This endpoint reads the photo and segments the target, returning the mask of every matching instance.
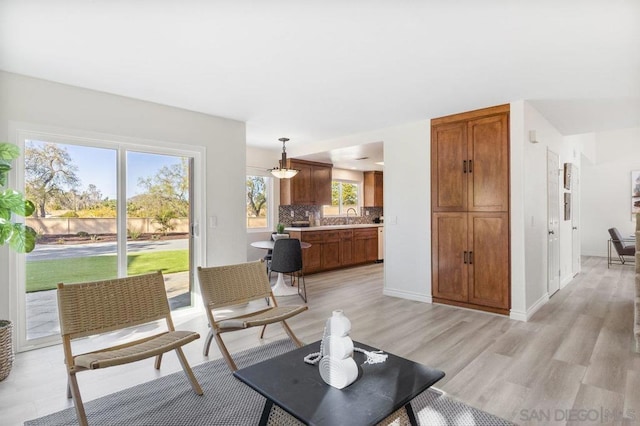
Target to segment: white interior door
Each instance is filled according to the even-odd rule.
[[[560,210],[559,193],[559,159],[557,154],[548,149],[547,154],[548,197],[548,292],[549,296],[553,295],[560,288],[560,258],[559,235]]]
[[[580,273],[581,267],[580,235],[580,228],[579,224],[580,218],[580,184],[579,171],[578,167],[574,166],[571,181],[572,204],[571,209],[572,218],[571,216],[572,224],[572,271],[574,276]]]

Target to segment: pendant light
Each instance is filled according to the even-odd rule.
[[[282,179],[287,179],[291,178],[297,174],[300,170],[290,168],[289,165],[290,165],[287,159],[286,152],[285,143],[290,139],[286,138],[280,138],[279,141],[281,141],[283,145],[282,157],[279,163],[279,167],[276,167],[270,170],[273,176]]]

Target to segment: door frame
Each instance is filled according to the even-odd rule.
[[[574,277],[581,272],[581,252],[580,215],[580,178],[579,174],[580,170],[578,166],[574,165],[572,166],[571,185],[571,215],[572,237],[572,273]]]
[[[560,165],[558,154],[547,148],[547,250],[547,292],[550,297],[560,289],[561,276],[560,269],[561,262],[560,255],[560,181],[559,175]],[[551,260],[555,252],[557,255],[555,259],[558,272],[556,276],[554,273],[555,267]],[[552,210],[554,205],[557,207],[555,212]],[[550,169],[550,161],[554,162]],[[552,192],[549,188],[554,188]],[[555,276],[555,280],[551,277]],[[553,181],[551,180],[553,175]]]
[[[9,122],[9,141],[20,148],[21,155],[14,168],[9,173],[10,186],[23,191],[25,185],[24,172],[24,149],[26,140],[34,139],[63,144],[76,144],[103,148],[116,149],[116,156],[126,155],[126,150],[187,157],[191,158],[193,166],[191,173],[192,181],[190,190],[194,197],[190,199],[192,216],[190,246],[190,271],[192,306],[181,310],[181,315],[198,311],[201,304],[200,290],[195,281],[195,268],[206,259],[206,226],[201,226],[205,217],[205,201],[202,196],[206,193],[204,171],[205,147],[155,140],[137,138],[21,122]],[[26,272],[26,255],[9,251],[9,317],[15,328],[15,344],[17,353],[60,343],[60,336],[56,335],[30,340],[26,340],[26,292],[25,288]],[[117,188],[117,196],[119,200],[126,194],[126,182],[120,182]]]

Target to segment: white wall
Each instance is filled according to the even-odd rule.
[[[597,133],[592,136],[595,140],[595,162],[585,161],[581,169],[581,184],[582,188],[581,211],[581,218],[582,254],[592,256],[607,256],[606,243],[609,237],[607,230],[612,227],[617,227],[623,236],[632,235],[635,229],[635,223],[632,219],[631,210],[631,171],[640,170],[640,128],[633,128]]]
[[[8,141],[14,136],[9,134],[10,122],[19,122],[87,132],[94,132],[125,137],[206,147],[205,169],[206,177],[206,194],[198,194],[205,199],[206,217],[216,216],[218,227],[202,229],[206,231],[207,265],[243,262],[246,256],[245,207],[245,123],[146,102],[41,80],[0,71],[0,140]],[[7,274],[0,273],[0,318],[8,318],[11,310],[10,287]],[[6,271],[10,268],[8,247],[0,247],[0,271]]]
[[[511,318],[526,321],[527,317],[526,276],[526,254],[525,249],[526,245],[525,232],[525,201],[526,197],[525,178],[525,149],[527,128],[525,128],[525,104],[523,100],[510,103],[510,212],[510,225],[511,239],[510,243],[511,255]]]
[[[294,147],[288,150],[291,157],[300,156],[337,148],[353,146],[373,142],[384,141],[384,201],[385,231],[384,294],[431,302],[430,200],[430,120],[421,121],[319,142],[301,147]]]
[[[431,302],[430,191],[430,119],[417,122],[325,141],[296,149],[290,156],[304,155],[336,148],[351,146],[384,140],[385,265],[384,294]],[[580,158],[580,145],[577,140],[567,140],[537,111],[524,100],[511,103],[510,124],[511,188],[511,289],[512,301],[511,318],[525,320],[547,301],[547,216],[546,153],[548,147],[559,155],[560,163],[570,162],[579,166]],[[561,280],[565,283],[572,279],[571,260],[571,222],[561,220],[560,230],[561,262]],[[536,130],[539,144],[530,144],[529,130]]]
[[[512,257],[512,317],[518,319],[527,319],[548,300],[547,281],[547,149],[559,155],[560,169],[566,161],[580,167],[580,144],[574,140],[568,140],[534,108],[527,102],[519,101],[511,104],[511,225],[512,239],[511,243]],[[561,210],[560,227],[560,256],[561,282],[566,285],[573,277],[572,264],[572,221],[565,221]],[[538,143],[534,144],[529,142],[529,134],[530,130],[535,130]],[[561,173],[557,182],[561,199],[564,192]],[[561,207],[564,201],[558,200]]]

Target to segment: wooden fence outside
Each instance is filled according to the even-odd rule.
[[[85,232],[89,234],[117,234],[116,218],[26,218],[26,224],[34,229],[37,233],[45,235],[75,235],[81,232]],[[158,233],[161,226],[153,221],[151,218],[129,218],[127,221],[127,229],[130,232],[145,233]],[[171,220],[176,228],[170,232],[176,232],[183,233],[189,231],[189,220],[185,218]]]

